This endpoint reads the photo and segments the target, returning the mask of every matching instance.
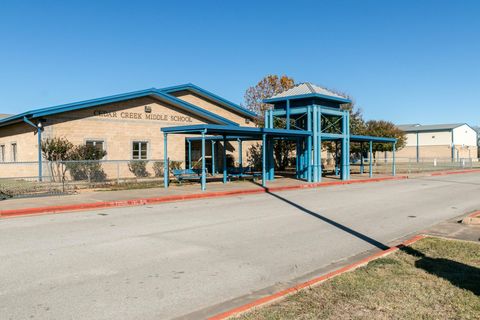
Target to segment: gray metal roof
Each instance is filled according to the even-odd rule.
[[[306,83],[301,83],[292,88],[275,95],[269,99],[281,98],[289,96],[293,96],[311,94],[319,94],[332,97],[345,99],[345,97],[339,95],[331,91],[324,88],[311,83],[305,82]]]
[[[397,125],[398,128],[403,131],[408,132],[413,132],[430,131],[434,131],[451,130],[461,126],[465,124],[466,123],[455,123],[453,124],[441,124],[429,125],[411,124]]]

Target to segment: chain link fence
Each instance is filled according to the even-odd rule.
[[[84,189],[109,189],[109,190],[134,188],[157,187],[163,185],[164,169],[164,160],[99,160],[97,161],[76,161],[54,162],[44,162],[42,168],[43,174],[40,182],[38,175],[38,162],[0,163],[0,198],[62,194],[72,193]],[[179,161],[169,161],[169,171],[180,167],[184,164]]]
[[[453,160],[450,158],[421,158],[417,160],[416,158],[396,158],[395,160],[396,174],[413,174],[418,173],[418,174],[438,171],[455,170],[480,169],[480,162],[478,158],[462,158]],[[393,158],[380,158],[373,160],[372,168],[373,174],[388,175],[392,173],[393,162]],[[362,166],[360,160],[351,163],[351,174],[359,174],[362,170]],[[365,158],[363,166],[363,173],[369,173],[369,160]]]
[[[100,160],[98,161],[82,161],[44,162],[42,168],[42,181],[38,181],[38,162],[30,162],[0,163],[0,200],[15,197],[69,194],[83,190],[92,189],[116,190],[158,187],[163,186],[164,170],[164,160]],[[418,160],[414,158],[396,158],[396,174],[411,174],[432,172],[437,171],[471,169],[480,168],[480,161],[476,158],[455,159],[445,158],[423,158]],[[373,175],[392,175],[392,158],[378,158],[373,161]],[[369,173],[369,164],[368,159],[364,159],[363,167],[359,160],[351,162],[351,174]],[[185,164],[180,161],[169,161],[168,167],[170,177],[174,169],[181,169]],[[333,172],[334,164],[330,166],[324,166],[324,170]]]

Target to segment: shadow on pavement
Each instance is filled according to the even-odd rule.
[[[400,246],[401,251],[420,259],[415,262],[415,267],[448,281],[453,285],[459,288],[468,290],[472,292],[476,295],[480,295],[480,269],[475,267],[451,260],[440,258],[430,258],[423,253],[417,250],[407,246]],[[304,213],[323,221],[362,240],[382,250],[389,249],[389,246],[337,222],[310,210],[279,195],[271,192],[266,189],[268,194],[288,204]]]
[[[380,242],[361,233],[339,223],[326,217],[312,211],[308,209],[289,200],[267,190],[267,194],[268,194],[286,203],[307,214],[323,221],[362,240],[367,242],[372,245],[382,250],[386,250],[390,247]]]

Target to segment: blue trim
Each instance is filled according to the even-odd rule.
[[[253,119],[259,116],[257,114],[238,105],[209,91],[202,88],[191,83],[189,83],[158,89],[166,93],[172,93],[187,90],[198,94],[202,96],[220,104],[240,113]]]
[[[186,110],[201,116],[224,124],[228,124],[238,126],[238,124],[232,121],[217,115],[180,99],[167,94],[157,89],[152,88],[149,89],[114,95],[105,97],[66,104],[33,110],[6,118],[0,120],[0,126],[9,124],[12,122],[22,121],[23,117],[31,118],[35,118],[67,112],[96,106],[148,96],[153,96],[159,99],[178,106]]]
[[[317,98],[332,101],[344,103],[351,103],[352,101],[348,99],[326,95],[315,93],[309,93],[311,94],[306,94],[289,96],[283,97],[264,99],[263,102],[266,103],[272,103],[284,101],[289,100],[294,100],[312,98]]]
[[[211,140],[211,158],[212,164],[211,162],[212,172],[211,171],[212,176],[214,176],[216,172],[215,163],[215,145],[216,141],[215,140]],[[188,140],[189,144],[191,144],[190,140],[189,142]]]
[[[223,163],[223,183],[226,183],[227,181],[227,143],[226,137],[224,134],[223,139],[223,145],[222,143],[223,151],[222,149],[223,155],[222,161]]]
[[[337,108],[327,107],[325,107],[320,105],[314,104],[314,105],[318,106],[322,114],[332,115],[339,116],[343,116],[343,111]],[[306,113],[308,109],[308,108],[304,106],[302,107],[296,107],[290,108],[290,115],[294,115]],[[281,116],[286,115],[286,110],[284,109],[273,109],[275,110],[272,110],[274,116]]]
[[[201,190],[204,191],[206,190],[206,170],[205,151],[205,132],[203,132],[201,133],[202,137],[201,143],[202,161],[201,182]]]
[[[350,138],[351,141],[356,142],[360,142],[365,141],[363,142],[371,141],[379,143],[383,142],[388,143],[388,142],[392,143],[396,143],[397,141],[398,140],[394,138],[378,137],[373,136],[355,135],[351,135]]]
[[[168,141],[168,137],[167,133],[164,133],[164,188],[168,188],[169,182],[169,170],[168,151],[168,147],[167,145]]]
[[[247,137],[261,137],[263,133],[271,136],[284,137],[295,137],[310,136],[312,133],[304,130],[296,130],[276,129],[252,127],[233,126],[209,124],[198,124],[196,125],[179,126],[165,127],[161,128],[161,131],[169,133],[199,133],[206,129],[206,133],[216,135],[233,135],[238,134]]]
[[[369,177],[372,178],[373,176],[373,143],[371,140],[369,143]]]

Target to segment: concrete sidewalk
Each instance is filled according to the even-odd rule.
[[[38,208],[43,209],[39,213],[80,210],[85,209],[101,208],[103,203],[107,207],[112,207],[147,204],[168,201],[176,201],[189,199],[252,193],[260,193],[265,191],[260,182],[248,181],[235,181],[224,184],[220,182],[211,182],[207,184],[207,191],[202,192],[198,183],[171,186],[167,189],[163,188],[136,189],[115,191],[82,191],[76,194],[26,198],[16,198],[0,201],[0,216],[7,216],[14,210],[21,210]],[[373,178],[369,179],[368,174],[352,176],[352,180],[344,181],[333,178],[324,178],[321,183],[310,183],[295,179],[281,177],[269,182],[266,187],[271,191],[317,187],[340,184],[371,182],[395,179],[405,179],[405,175],[395,177],[383,175],[378,175]],[[35,214],[34,210],[27,212],[19,212],[19,214]],[[81,206],[89,203],[91,206],[83,208]],[[62,210],[61,206],[69,206]]]
[[[322,183],[310,183],[300,180],[279,176],[273,181],[269,181],[266,188],[262,187],[259,181],[254,182],[249,180],[231,182],[224,184],[218,181],[207,182],[207,191],[202,192],[198,183],[185,184],[181,185],[173,184],[167,190],[162,187],[154,188],[109,191],[93,190],[81,190],[78,194],[22,198],[16,198],[0,201],[0,218],[5,217],[30,214],[53,213],[81,210],[143,205],[167,202],[236,195],[261,193],[269,191],[279,191],[349,184],[373,182],[432,176],[454,175],[480,172],[480,169],[468,169],[464,170],[442,171],[428,173],[391,176],[392,175],[376,175],[370,179],[367,174],[352,174],[351,180],[343,181],[333,177],[323,177]]]

